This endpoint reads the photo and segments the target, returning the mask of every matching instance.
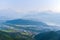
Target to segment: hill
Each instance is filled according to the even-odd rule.
[[[60,40],[60,32],[59,34],[60,30],[59,32],[55,31],[47,31],[49,32],[44,32],[39,34],[34,37],[36,40]]]
[[[13,24],[22,25],[47,25],[45,23],[36,21],[28,20],[20,19],[16,19],[14,20],[10,20],[5,23],[9,24]]]
[[[1,31],[0,29],[0,40],[32,40],[32,37],[29,35],[24,35],[18,32],[9,32]]]

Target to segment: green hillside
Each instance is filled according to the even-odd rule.
[[[23,34],[25,33],[13,32],[8,32],[0,31],[0,40],[32,40],[32,36],[30,35],[24,35],[27,33]]]

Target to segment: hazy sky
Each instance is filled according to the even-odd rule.
[[[55,12],[60,12],[60,0],[0,0],[0,10],[11,10],[19,12],[23,12],[36,11],[40,11],[38,12],[42,11],[51,10]]]

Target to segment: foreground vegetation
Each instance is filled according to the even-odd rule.
[[[0,31],[0,40],[33,40],[32,35],[28,35],[25,33],[13,32],[8,32]],[[26,35],[25,36],[25,34],[26,34]]]

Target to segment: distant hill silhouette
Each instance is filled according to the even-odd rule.
[[[10,20],[5,23],[9,24],[13,24],[22,25],[47,25],[45,23],[36,21],[28,20],[20,19],[16,19],[14,20]]]

